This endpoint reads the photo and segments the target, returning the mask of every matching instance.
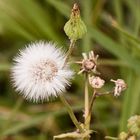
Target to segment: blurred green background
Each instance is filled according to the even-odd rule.
[[[0,0],[0,140],[52,140],[52,136],[55,135],[73,130],[74,126],[69,117],[67,112],[64,107],[58,99],[54,101],[37,104],[25,101],[22,97],[15,92],[10,81],[10,68],[12,64],[12,59],[20,49],[24,47],[24,45],[32,41],[39,40],[51,40],[62,46],[67,50],[69,42],[63,30],[63,26],[70,16],[70,10],[74,2],[76,2],[80,5],[81,15],[87,26],[87,34],[84,39],[77,42],[77,46],[73,54],[73,59],[79,60],[81,57],[81,52],[86,52],[90,50],[94,50],[96,54],[100,54],[99,65],[99,71],[103,74],[101,75],[107,82],[105,89],[110,89],[113,85],[108,84],[111,78],[115,79],[120,78],[125,79],[128,85],[128,89],[126,91],[121,97],[117,98],[110,96],[102,97],[97,99],[94,105],[92,116],[92,129],[93,129],[99,132],[93,134],[92,139],[97,140],[103,140],[106,135],[116,136],[121,131],[126,129],[127,120],[131,115],[140,113],[140,45],[140,0],[68,0]],[[83,122],[83,117],[82,115],[84,107],[83,103],[84,99],[83,88],[83,76],[81,75],[76,76],[71,87],[65,95],[67,99],[72,106],[78,119]],[[73,64],[73,68],[77,72],[79,71],[79,67]]]

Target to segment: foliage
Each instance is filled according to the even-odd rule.
[[[52,139],[52,135],[66,131],[73,128],[72,124],[65,110],[59,101],[35,105],[22,100],[13,90],[9,82],[10,72],[10,65],[12,64],[12,60],[11,60],[17,51],[28,42],[36,40],[52,40],[63,46],[67,49],[68,48],[66,38],[63,31],[63,27],[70,13],[70,10],[74,1],[66,0],[67,1],[57,0],[26,0],[22,1],[16,0],[0,0],[0,94],[1,92],[0,101],[0,126],[1,138],[9,136],[15,140],[20,139],[40,139],[38,140]],[[106,99],[99,99],[94,107],[93,118],[93,130],[98,130],[102,133],[93,134],[95,139],[102,139],[106,135],[116,136],[119,131],[125,131],[126,129],[127,119],[132,115],[139,114],[140,86],[139,87],[140,79],[140,42],[139,38],[140,32],[140,20],[139,16],[140,10],[140,0],[114,0],[110,1],[104,0],[84,0],[79,2],[81,8],[82,16],[87,26],[87,34],[83,41],[78,42],[80,47],[75,50],[72,57],[79,57],[81,52],[86,51],[86,52],[92,49],[100,53],[102,60],[100,63],[100,68],[103,73],[111,77],[117,75],[127,80],[128,88],[121,99],[115,100],[111,97],[106,97]],[[78,88],[84,83],[79,82],[83,79],[78,77],[73,81],[73,85],[66,95],[68,100],[73,106],[78,117],[81,112],[83,96],[82,89]],[[110,69],[102,69],[102,65],[110,65]],[[76,67],[78,73],[78,68],[74,65],[72,67]],[[108,85],[107,88],[112,85]]]

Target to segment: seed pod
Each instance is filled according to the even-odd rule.
[[[66,23],[64,27],[64,30],[66,34],[69,38],[69,39],[73,40],[77,40],[82,38],[85,34],[87,31],[86,27],[84,23],[81,19],[80,15],[80,11],[78,5],[75,3],[72,10],[70,18]]]

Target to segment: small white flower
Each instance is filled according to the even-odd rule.
[[[103,86],[105,82],[104,80],[97,76],[91,76],[93,77],[89,77],[89,82],[92,87],[97,89],[103,87]]]
[[[70,79],[72,78],[73,72],[70,70],[68,65],[64,65],[65,63],[65,55],[61,50],[61,49],[56,48],[56,45],[52,43],[44,42],[39,41],[41,42],[38,42],[27,45],[25,49],[21,50],[18,56],[14,59],[15,63],[12,69],[12,81],[13,81],[17,91],[19,91],[26,98],[30,100],[36,101],[36,102],[40,100],[42,101],[45,99],[49,100],[50,97],[59,96],[59,93],[60,94],[65,91],[66,86],[70,84]]]

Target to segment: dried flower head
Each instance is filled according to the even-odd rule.
[[[39,101],[39,100],[43,101],[45,99],[49,99],[50,97],[54,97],[59,95],[60,94],[65,91],[65,87],[70,84],[70,79],[72,78],[73,72],[70,70],[68,65],[64,65],[65,61],[65,56],[61,49],[56,48],[56,44],[45,42],[40,42],[42,41],[38,42],[27,45],[25,49],[21,50],[17,57],[14,58],[15,63],[12,69],[12,81],[13,81],[17,91],[19,91],[26,98],[30,100]]]
[[[134,116],[132,116],[128,121],[128,122],[127,126],[130,132],[135,135],[140,136],[140,116],[136,115]]]
[[[98,56],[97,54],[96,57],[93,51],[90,51],[88,56],[86,53],[82,53],[84,59],[82,61],[78,61],[77,63],[82,65],[81,70],[77,73],[80,74],[84,72],[92,72],[97,73],[96,69]]]
[[[119,79],[115,80],[111,79],[111,81],[115,83],[114,94],[114,96],[120,96],[121,92],[125,90],[127,86],[125,82],[123,81],[125,80]]]
[[[95,76],[91,76],[93,77],[89,77],[89,82],[92,87],[98,89],[96,88],[100,88],[104,85],[105,81],[99,77]]]

